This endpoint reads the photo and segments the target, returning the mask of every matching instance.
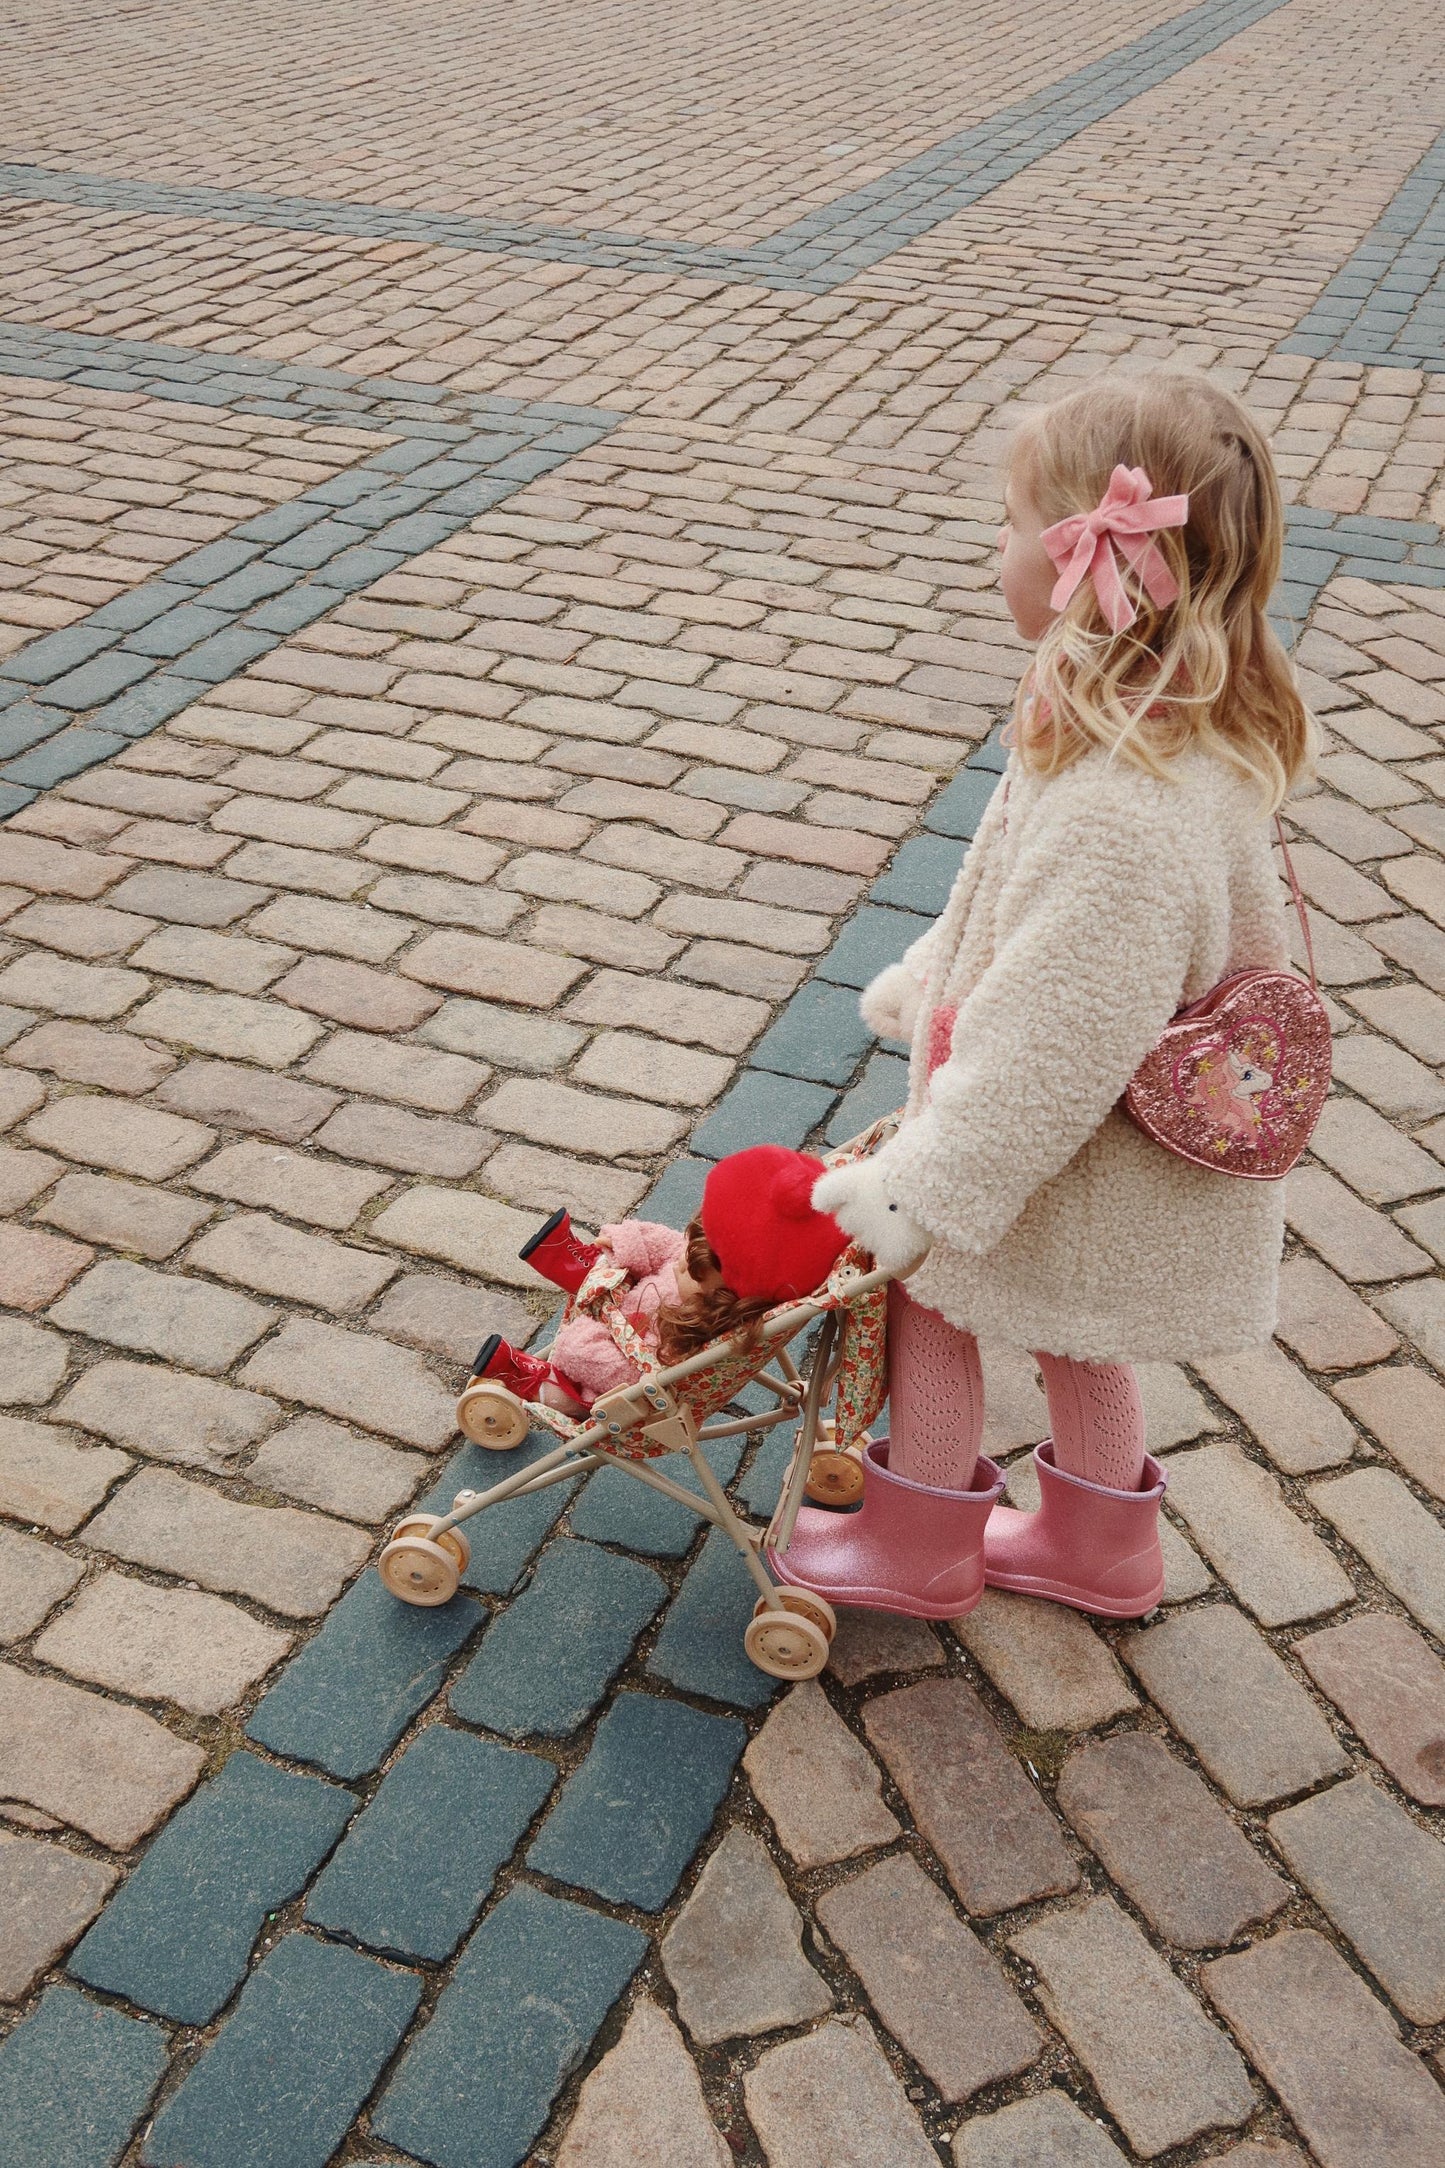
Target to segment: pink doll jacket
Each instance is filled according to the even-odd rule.
[[[650,1347],[656,1345],[655,1316],[660,1305],[677,1300],[676,1267],[685,1260],[686,1238],[682,1233],[657,1223],[630,1221],[601,1227],[596,1239],[632,1277],[632,1285],[619,1293],[619,1306]],[[636,1379],[639,1370],[619,1349],[605,1325],[589,1317],[572,1317],[558,1331],[549,1354],[556,1368],[580,1388],[589,1401]]]

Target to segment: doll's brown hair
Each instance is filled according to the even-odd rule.
[[[717,1274],[717,1281],[686,1301],[661,1305],[656,1314],[659,1355],[665,1366],[683,1360],[718,1339],[745,1332],[753,1337],[759,1321],[776,1305],[771,1297],[740,1298],[719,1279],[723,1267],[705,1235],[700,1217],[694,1217],[685,1230],[686,1249],[684,1259],[687,1272],[698,1281]]]

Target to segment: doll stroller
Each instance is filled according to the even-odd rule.
[[[458,1402],[458,1425],[474,1443],[500,1451],[518,1446],[532,1427],[545,1427],[562,1441],[552,1452],[483,1492],[460,1490],[446,1515],[410,1514],[397,1525],[377,1564],[390,1593],[411,1605],[438,1606],[454,1595],[471,1555],[461,1523],[485,1510],[609,1464],[697,1512],[734,1542],[760,1593],[743,1640],[748,1657],[769,1676],[794,1680],[814,1677],[824,1668],[837,1619],[827,1599],[805,1588],[775,1583],[766,1568],[765,1551],[786,1552],[805,1496],[842,1504],[862,1493],[861,1447],[886,1397],[887,1274],[876,1269],[868,1253],[850,1244],[814,1295],[773,1308],[749,1334],[719,1340],[679,1362],[662,1367],[613,1299],[628,1275],[604,1256],[595,1264],[567,1309],[598,1318],[641,1373],[636,1382],[601,1396],[585,1416],[574,1418],[539,1402],[525,1402],[491,1379],[473,1377]],[[700,1448],[711,1440],[768,1430],[796,1418],[799,1431],[776,1509],[765,1530],[742,1518]],[[827,1156],[830,1166],[867,1156],[894,1127],[892,1116]],[[759,1385],[777,1404],[759,1413],[728,1417],[725,1409],[747,1383]],[[654,1463],[676,1451],[688,1455],[702,1495],[664,1476]],[[799,1369],[788,1346],[816,1324],[819,1329]]]

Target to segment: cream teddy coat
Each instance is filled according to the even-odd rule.
[[[861,996],[864,1019],[882,1035],[912,1039],[906,1124],[874,1162],[888,1198],[927,1231],[934,1245],[910,1292],[957,1325],[1036,1349],[1088,1360],[1182,1359],[1245,1348],[1273,1333],[1283,1228],[1282,1186],[1195,1168],[1144,1136],[1116,1106],[1131,1076],[1177,1008],[1241,968],[1287,964],[1285,894],[1272,865],[1269,825],[1249,784],[1211,754],[1182,755],[1164,779],[1094,752],[1051,780],[1029,775],[1014,757],[969,849],[942,918]],[[949,1058],[928,1077],[929,1020],[936,1006],[958,1005]]]

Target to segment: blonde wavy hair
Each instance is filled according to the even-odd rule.
[[[1264,614],[1281,565],[1284,511],[1267,441],[1245,405],[1195,371],[1160,369],[1137,375],[1105,374],[1022,423],[1009,450],[1008,479],[1046,525],[1095,508],[1117,464],[1145,469],[1156,496],[1189,494],[1188,525],[1155,536],[1180,590],[1174,603],[1157,606],[1121,561],[1121,570],[1139,615],[1122,634],[1110,631],[1088,577],[1046,630],[1020,692],[1014,731],[1025,767],[1052,776],[1097,747],[1159,775],[1187,747],[1212,750],[1257,785],[1271,812],[1312,762],[1317,737],[1286,653]]]

